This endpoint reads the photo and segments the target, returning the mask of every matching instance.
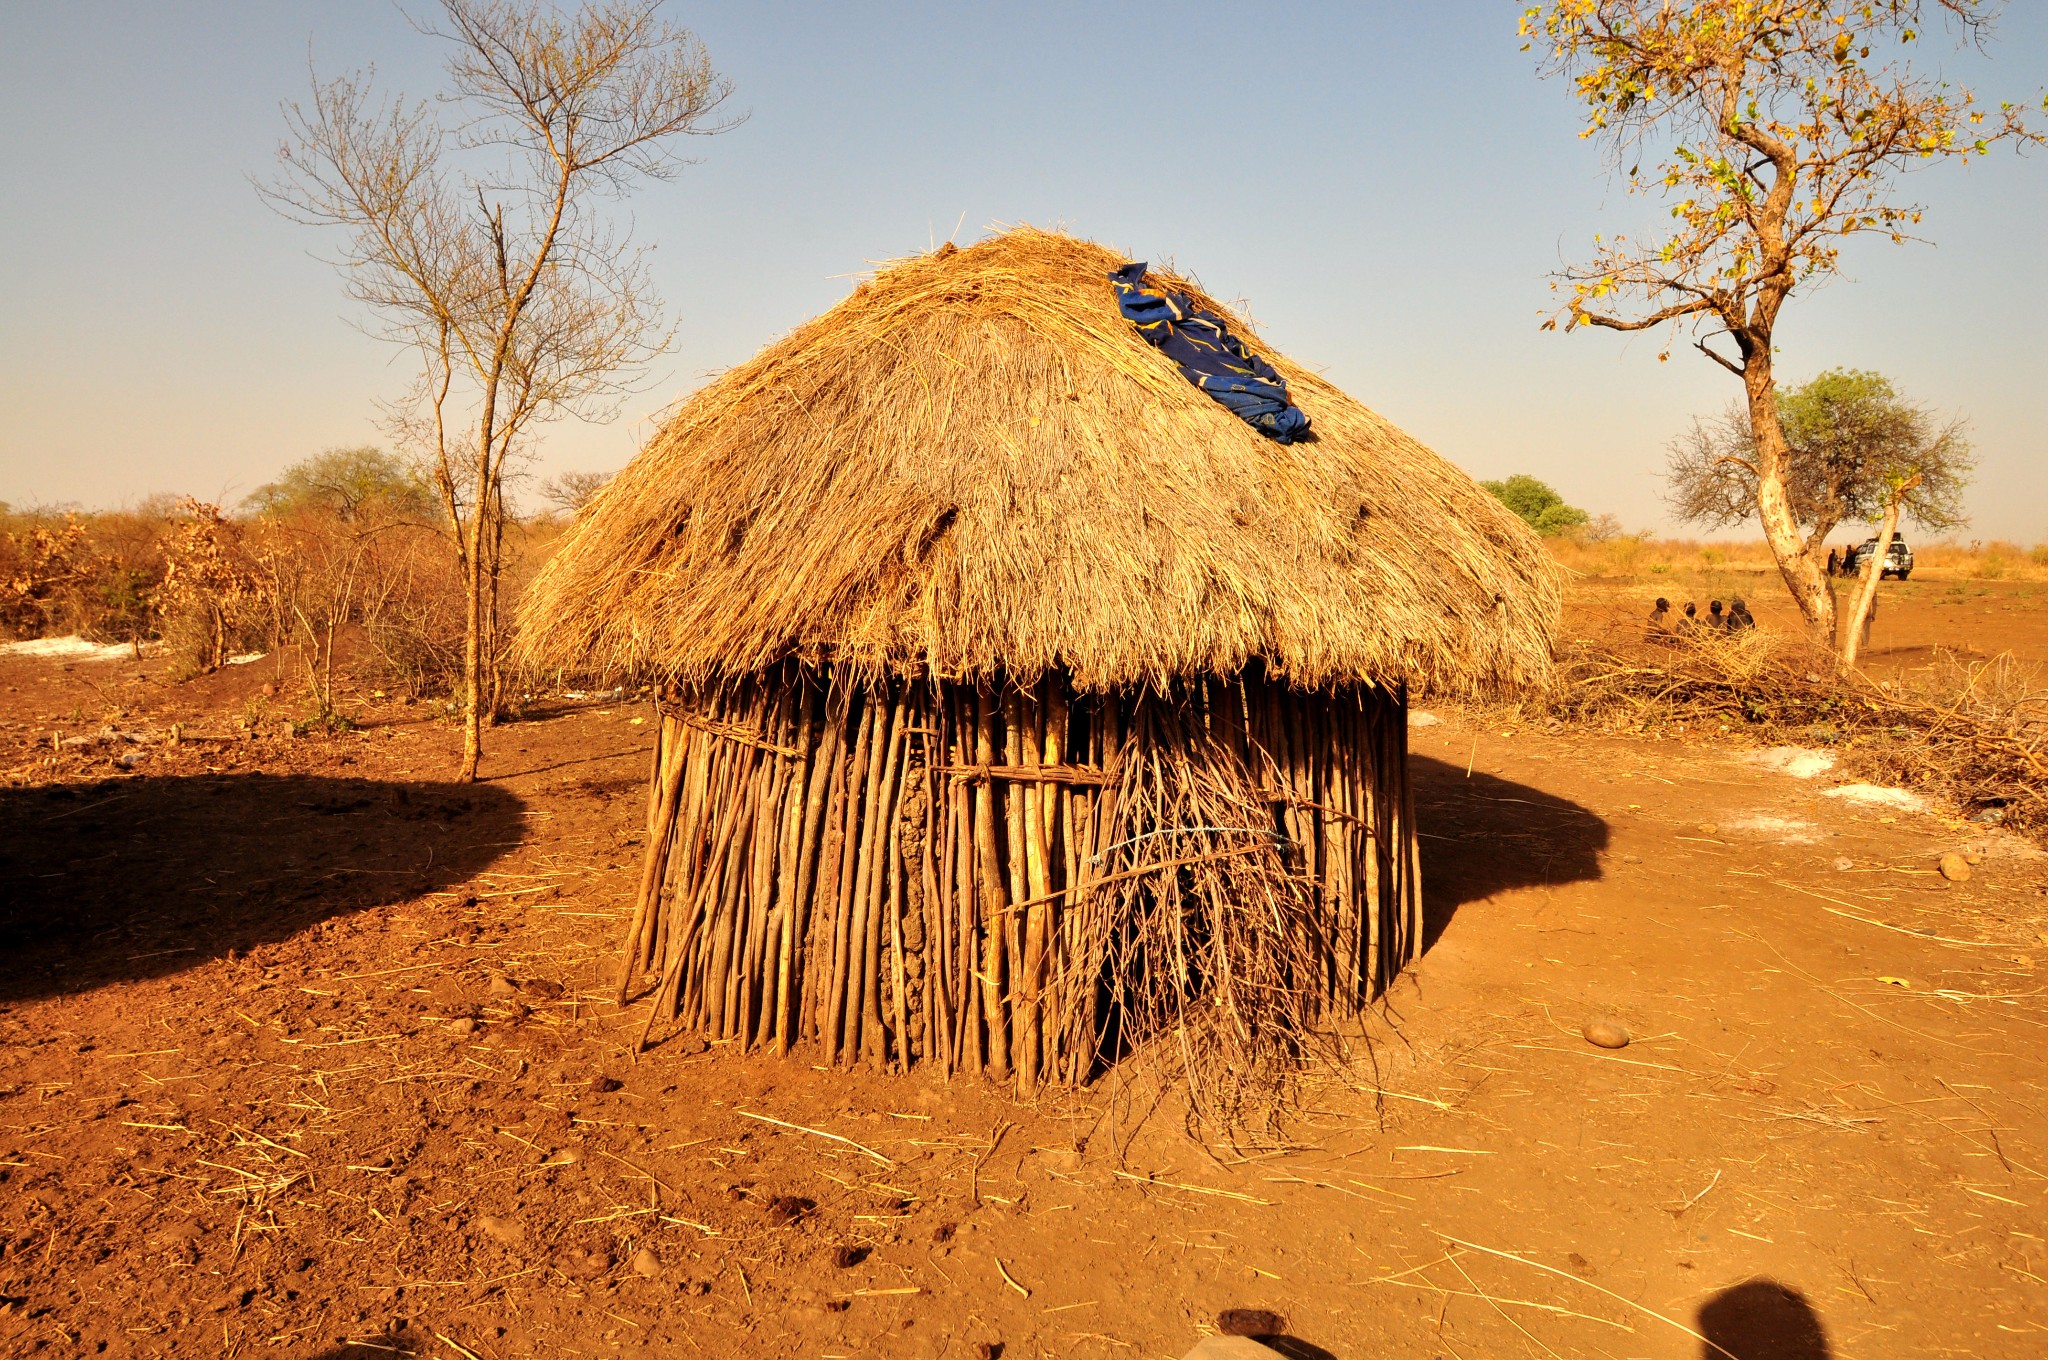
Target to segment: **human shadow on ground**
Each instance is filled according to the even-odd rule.
[[[1701,1346],[1702,1360],[1727,1360],[1731,1355],[1742,1360],[1829,1360],[1833,1353],[1819,1317],[1801,1292],[1770,1278],[1757,1278],[1718,1292],[1698,1309],[1698,1332],[1707,1342]]]
[[[234,774],[110,779],[95,783],[0,790],[0,1004],[74,993],[109,984],[178,972],[213,957],[285,939],[318,921],[388,904],[461,882],[491,863],[520,837],[522,803],[496,787],[290,775]]]
[[[1541,790],[1425,756],[1410,754],[1410,775],[1421,847],[1425,950],[1433,946],[1461,906],[1511,889],[1597,880],[1602,876],[1600,857],[1610,841],[1608,824],[1586,807]]]

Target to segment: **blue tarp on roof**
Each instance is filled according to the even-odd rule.
[[[1308,435],[1309,418],[1290,402],[1286,382],[1266,361],[1249,351],[1217,314],[1195,306],[1184,294],[1148,291],[1142,287],[1147,263],[1135,261],[1109,273],[1122,315],[1134,324],[1142,337],[1176,363],[1186,378],[1255,429],[1284,445]]]

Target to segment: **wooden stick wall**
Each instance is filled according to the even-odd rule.
[[[1405,705],[1382,689],[1298,693],[1255,672],[1141,695],[1074,695],[1058,673],[1023,688],[896,680],[871,688],[789,662],[758,676],[662,697],[648,808],[648,847],[620,974],[619,1001],[658,976],[643,1041],[668,1022],[779,1051],[806,1043],[835,1063],[982,1071],[1032,1087],[1046,1080],[1082,1083],[1118,1054],[1188,1015],[1217,1013],[1238,1045],[1357,1011],[1420,949],[1421,897],[1406,770]]]

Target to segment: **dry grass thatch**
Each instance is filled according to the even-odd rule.
[[[1282,447],[1257,435],[1192,385],[1121,318],[1105,275],[1123,259],[1107,247],[1022,227],[959,251],[949,247],[888,266],[846,300],[693,396],[586,511],[526,598],[521,645],[535,663],[653,670],[684,684],[755,672],[785,658],[843,664],[871,677],[924,671],[943,679],[1028,678],[1062,666],[1082,691],[1237,672],[1254,659],[1301,687],[1365,681],[1471,693],[1542,680],[1560,595],[1540,541],[1466,475],[1312,372],[1273,354],[1318,440]],[[1155,270],[1153,279],[1230,315],[1187,280]]]

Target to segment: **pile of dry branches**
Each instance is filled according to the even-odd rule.
[[[1828,654],[1758,632],[1742,635],[1659,636],[1654,642],[1575,638],[1561,648],[1556,684],[1537,703],[1552,718],[1613,730],[1636,731],[1683,727],[1728,728],[1767,741],[1824,747],[1837,753],[1848,771],[1949,798],[1970,816],[2042,839],[2048,837],[2048,678],[2006,654],[1979,661],[1944,654],[1931,666],[1888,680],[1841,672]]]

